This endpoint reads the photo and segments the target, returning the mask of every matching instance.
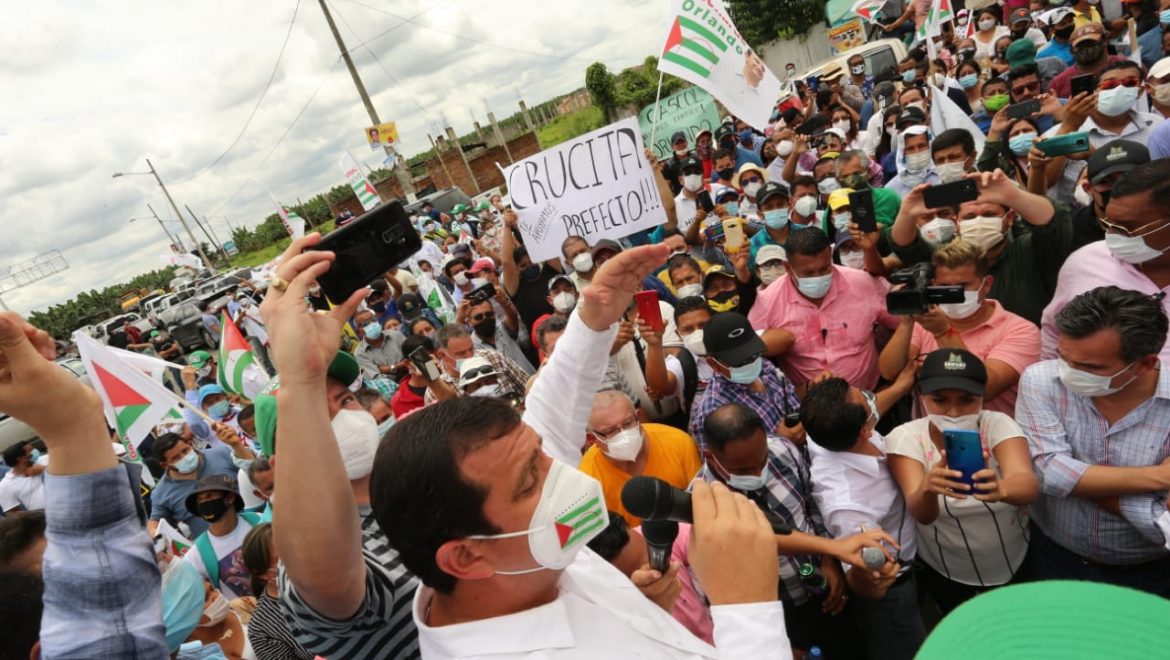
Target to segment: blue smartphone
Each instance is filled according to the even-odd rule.
[[[947,456],[947,465],[949,469],[959,471],[963,475],[957,480],[970,485],[974,490],[974,482],[973,475],[986,467],[980,435],[978,431],[970,430],[945,430],[943,435]]]

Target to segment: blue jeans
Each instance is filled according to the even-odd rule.
[[[918,604],[918,588],[915,576],[911,573],[901,578],[888,590],[883,598],[875,600],[858,597],[851,599],[850,606],[858,629],[865,642],[868,657],[874,660],[913,660],[926,635]]]

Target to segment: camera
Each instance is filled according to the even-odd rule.
[[[933,272],[929,263],[921,263],[911,267],[894,272],[890,277],[892,283],[905,285],[901,289],[888,292],[886,298],[887,309],[891,314],[904,315],[912,315],[925,313],[931,305],[946,303],[960,303],[964,301],[964,289],[960,286],[930,286]]]
[[[495,297],[496,293],[495,287],[490,281],[465,294],[467,299],[471,304],[480,304],[490,300]]]

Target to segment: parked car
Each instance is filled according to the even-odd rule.
[[[204,325],[202,321],[202,314],[194,301],[184,301],[159,312],[159,319],[162,325],[174,340],[179,342],[185,352],[202,348],[216,348],[218,340]]]
[[[116,316],[96,324],[96,331],[95,338],[103,342],[107,342],[112,332],[121,328],[128,319],[133,326],[142,331],[148,332],[152,327],[148,319],[143,319],[138,313],[130,313]]]
[[[407,205],[405,209],[408,215],[421,209],[423,204],[429,201],[437,211],[448,213],[458,204],[473,205],[470,197],[460,189],[456,187],[451,187],[422,197],[417,202]]]
[[[18,420],[0,412],[0,452],[17,443],[37,440],[38,436],[32,428]],[[57,364],[64,368],[87,385],[92,385],[87,372],[81,360],[75,357],[56,359]]]

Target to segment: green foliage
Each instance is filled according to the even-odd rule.
[[[616,111],[618,104],[614,77],[603,63],[595,62],[587,68],[585,85],[590,95],[593,105],[601,110],[606,121],[612,121],[616,116]]]
[[[812,0],[728,0],[727,5],[730,14],[740,32],[748,43],[758,50],[768,43],[780,39],[786,39],[805,34],[811,27],[825,20],[825,3]]]
[[[119,302],[120,296],[128,291],[144,289],[150,291],[157,289],[165,289],[173,276],[174,267],[168,267],[139,275],[128,282],[111,286],[99,291],[95,289],[80,293],[74,298],[64,303],[52,306],[45,310],[31,313],[28,318],[29,322],[58,339],[66,339],[77,329],[85,325],[95,323],[122,313]]]
[[[655,102],[659,73],[657,66],[658,61],[656,57],[648,56],[641,66],[632,67],[620,72],[616,78],[616,100],[619,107],[633,104],[638,110]],[[661,96],[666,97],[689,85],[685,81],[670,75],[664,75]]]
[[[546,149],[604,126],[608,123],[603,113],[599,108],[591,106],[557,118],[552,122],[538,129],[538,138],[542,147]]]

